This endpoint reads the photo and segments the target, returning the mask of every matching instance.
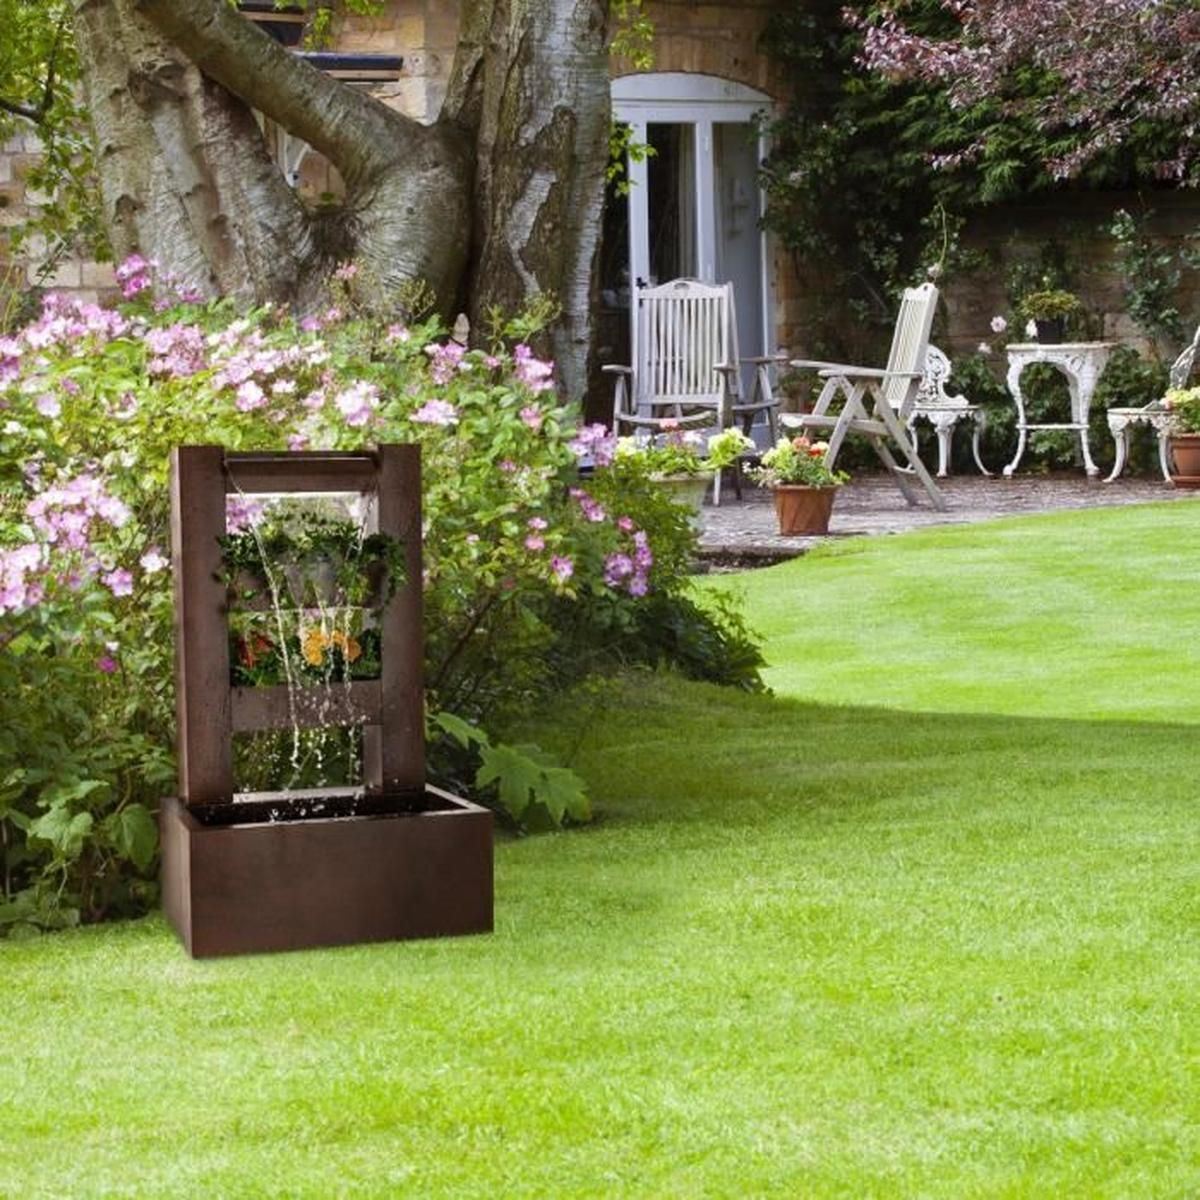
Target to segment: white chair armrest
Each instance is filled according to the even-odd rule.
[[[628,375],[632,375],[633,371],[631,367],[627,366],[607,364],[601,366],[601,371],[607,373],[616,373]]]
[[[852,365],[819,360],[812,360],[794,359],[789,361],[789,366],[800,371],[805,369],[823,371],[829,371],[834,373],[855,372],[863,369]]]
[[[876,379],[894,378],[901,379],[922,379],[922,372],[906,372],[856,367],[838,367],[819,371],[821,378],[853,378]]]

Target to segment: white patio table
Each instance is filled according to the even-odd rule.
[[[1110,342],[1080,342],[1076,343],[1014,343],[1007,347],[1008,364],[1007,385],[1016,405],[1018,442],[1014,458],[1003,470],[1004,477],[1011,478],[1023,456],[1029,431],[1068,430],[1078,433],[1083,461],[1088,477],[1099,476],[1099,469],[1092,460],[1088,438],[1090,404],[1096,384],[1116,343]],[[1020,377],[1025,367],[1039,362],[1053,366],[1066,378],[1070,394],[1071,421],[1063,423],[1028,423],[1023,397],[1020,387]]]

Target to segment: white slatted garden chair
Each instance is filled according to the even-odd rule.
[[[654,287],[634,290],[635,319],[633,325],[632,366],[604,365],[602,371],[615,375],[613,430],[619,435],[627,430],[658,432],[672,429],[729,428],[739,421],[748,432],[758,414],[764,414],[772,441],[776,435],[776,403],[768,374],[773,358],[739,360],[733,284],[708,284],[688,279],[679,279]],[[755,382],[750,400],[742,397],[740,365],[743,360],[755,363]],[[720,480],[714,485],[714,503],[719,503]]]
[[[950,359],[937,347],[931,344],[927,348],[924,372],[914,404],[906,422],[906,427],[915,447],[917,443],[916,422],[923,419],[931,425],[937,435],[938,445],[938,478],[946,478],[949,473],[951,446],[954,429],[959,421],[968,420],[972,425],[972,453],[980,472],[987,477],[990,473],[981,461],[980,443],[986,422],[984,409],[979,405],[972,405],[963,394],[950,395],[946,387],[953,371]]]
[[[1161,397],[1142,407],[1115,407],[1107,410],[1106,418],[1117,449],[1112,471],[1104,482],[1112,482],[1122,473],[1127,461],[1132,430],[1138,424],[1147,424],[1155,431],[1158,441],[1160,467],[1165,480],[1171,476],[1168,446],[1170,423],[1169,413]],[[1186,388],[1200,353],[1200,326],[1198,326],[1189,345],[1181,352],[1170,369],[1168,386],[1171,390]]]
[[[911,480],[915,477],[936,509],[945,510],[945,500],[918,456],[906,427],[920,388],[932,322],[938,294],[933,284],[928,283],[904,291],[886,367],[880,369],[812,360],[792,360],[794,369],[815,369],[825,383],[811,414],[783,414],[779,420],[788,428],[826,434],[829,447],[824,460],[832,469],[847,435],[853,433],[865,436],[911,506],[919,501]],[[839,411],[833,409],[839,399],[843,402]]]

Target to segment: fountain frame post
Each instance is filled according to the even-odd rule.
[[[427,784],[425,780],[420,482],[419,446],[382,445],[372,452],[228,453],[218,446],[179,446],[171,457],[171,521],[175,608],[179,794],[164,800],[161,813],[164,911],[193,957],[490,931],[492,927],[492,816],[489,811]],[[226,594],[221,547],[227,494],[372,493],[377,497],[378,529],[405,546],[405,580],[380,614],[381,668],[379,680],[357,680],[313,702],[318,689],[250,688],[231,686]],[[345,811],[346,789],[327,789],[332,815],[269,819],[262,805],[234,803],[232,740],[234,733],[292,727],[364,724],[364,797]],[[272,794],[274,806],[286,808],[286,795]]]

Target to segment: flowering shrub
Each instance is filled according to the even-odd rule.
[[[748,472],[755,481],[765,486],[790,485],[802,485],[816,487],[839,486],[849,478],[845,473],[831,470],[823,462],[829,445],[824,441],[812,442],[804,435],[792,438],[782,438],[762,455],[760,467],[752,468]]]
[[[577,431],[555,400],[551,367],[524,344],[485,352],[442,341],[435,322],[379,322],[356,311],[352,272],[343,274],[344,304],[301,321],[271,306],[242,312],[228,301],[202,303],[155,278],[152,264],[132,259],[117,274],[127,301],[115,311],[50,296],[39,319],[0,342],[0,882],[0,927],[48,926],[144,908],[151,897],[157,798],[174,784],[171,606],[168,560],[167,458],[175,444],[219,443],[231,449],[355,449],[372,442],[416,442],[422,447],[427,678],[430,705],[495,727],[530,700],[609,661],[657,660],[650,613],[677,603],[691,615],[685,577],[695,541],[685,513],[610,461],[584,482],[576,472],[579,446],[606,441],[594,431]],[[301,658],[318,671],[336,656],[355,673],[366,669],[374,648],[354,629],[298,643]],[[718,649],[725,635],[749,644],[734,615],[700,613],[687,620]],[[233,535],[252,514],[233,496],[226,526]],[[252,676],[265,648],[250,637],[240,667]],[[694,646],[674,657],[693,663]]]

